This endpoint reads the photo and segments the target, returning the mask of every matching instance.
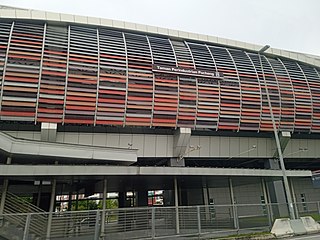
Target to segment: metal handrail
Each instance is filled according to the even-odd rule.
[[[65,239],[69,238],[74,239],[85,237],[97,240],[102,233],[107,234],[110,239],[117,238],[127,239],[164,238],[169,238],[177,235],[177,225],[179,225],[179,236],[183,236],[209,234],[237,231],[241,229],[257,229],[266,230],[270,229],[275,218],[272,211],[278,209],[284,210],[289,206],[285,203],[271,203],[267,204],[244,204],[222,205],[183,206],[177,207],[153,207],[123,208],[100,210],[54,212],[14,213],[14,207],[7,208],[10,213],[5,213],[1,216],[6,219],[14,226],[18,226],[23,229],[29,234],[33,233],[42,238],[44,237],[44,229],[47,229],[48,216],[52,215],[52,223],[50,227],[50,238]],[[320,202],[300,202],[296,205],[306,204],[310,213],[320,215]],[[101,231],[102,219],[105,219],[104,226],[104,232]],[[179,217],[177,222],[175,215],[178,210]],[[300,213],[304,213],[304,209],[300,209]],[[25,223],[29,219],[29,224]]]

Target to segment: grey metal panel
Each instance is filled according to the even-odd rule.
[[[246,204],[255,203],[259,203],[261,202],[261,198],[259,198],[263,195],[263,191],[262,191],[260,182],[257,182],[253,184],[239,185],[241,186],[234,186],[233,191],[234,189],[234,194],[236,198],[236,202],[239,204]]]
[[[249,150],[252,146],[249,146],[249,139],[247,138],[241,138],[240,145],[240,152],[245,152]],[[242,155],[245,156],[247,155]]]
[[[167,139],[168,140],[167,145],[168,146],[167,149],[167,155],[165,156],[169,157],[173,156],[173,147],[172,149],[173,143],[173,136],[171,136],[169,135]]]
[[[219,155],[220,157],[220,139],[210,137],[210,156]]]
[[[132,139],[133,147],[137,149],[138,149],[138,157],[143,156],[144,152],[144,135],[140,134],[134,134]]]
[[[165,157],[167,156],[168,146],[167,141],[168,143],[168,136],[166,135],[157,135],[156,137],[155,154],[156,157]]]
[[[224,204],[228,203],[231,204],[230,194],[230,190],[229,187],[216,187],[212,188],[209,188],[209,198],[214,200],[214,204],[220,205],[218,204]]]
[[[100,176],[113,175],[124,176],[131,175],[135,176],[142,175],[142,176],[149,175],[162,175],[171,176],[178,175],[201,176],[250,176],[279,177],[283,176],[281,170],[268,170],[254,169],[220,168],[200,168],[168,167],[146,167],[124,166],[97,166],[91,165],[85,166],[55,165],[49,166],[33,165],[0,165],[0,176],[81,176]],[[298,171],[292,170],[290,171],[286,171],[288,176],[293,177],[311,177],[311,171]]]
[[[204,137],[206,136],[202,137],[201,136],[199,146],[201,147],[199,151],[198,149],[199,155],[208,157],[209,155],[210,157],[210,137]],[[196,144],[195,148],[197,146]]]
[[[119,147],[127,148],[131,148],[131,144],[133,144],[132,140],[133,138],[132,139],[132,134],[120,134],[119,143]]]
[[[230,138],[228,137],[222,137],[224,138],[220,138],[220,156],[222,157],[226,157],[231,156],[230,153]]]
[[[89,133],[79,133],[79,144],[88,145],[93,145],[93,135]]]
[[[107,135],[107,141],[106,146],[111,147],[118,147],[120,144],[120,134],[115,134],[111,133]]]
[[[149,135],[145,135],[144,138],[145,143],[144,144],[144,154],[143,152],[144,157],[154,157],[155,155],[155,148],[156,140],[156,136],[152,135],[151,136]]]
[[[17,138],[29,139],[30,140],[40,140],[40,137],[37,139],[35,137],[35,132],[29,132],[19,131],[17,134]],[[41,136],[39,135],[38,133],[38,136]]]
[[[240,139],[236,137],[237,138],[230,138],[230,156],[235,156],[240,154],[241,153],[240,148],[240,141],[239,141]],[[240,156],[242,156],[241,154]]]
[[[107,135],[103,133],[101,134],[94,134],[93,137],[93,142],[92,140],[93,146],[106,146],[106,143]]]
[[[173,152],[173,135],[128,134],[110,133],[89,133],[67,132],[57,132],[57,143],[84,144],[89,146],[106,147],[118,147],[129,148],[128,143],[132,144],[131,148],[138,149],[138,157],[174,157]],[[274,140],[272,138],[236,137],[212,136],[196,136],[192,135],[187,150],[190,150],[189,146],[201,146],[200,150],[192,151],[184,157],[208,157],[217,158],[221,157],[225,158],[232,157],[248,157],[255,158],[259,157],[264,158],[272,157],[275,150]],[[308,158],[320,157],[320,139],[291,139],[288,144],[287,148],[283,155],[290,155],[287,157]],[[4,131],[11,136],[33,140],[40,140],[40,132],[36,131]],[[253,145],[256,145],[256,149],[249,151]],[[307,148],[309,151],[301,151],[300,148]],[[298,151],[298,153],[293,153]]]
[[[61,143],[54,143],[44,142],[32,140],[26,140],[22,139],[14,138],[7,134],[0,132],[0,146],[2,150],[10,154],[19,154],[37,156],[62,157],[68,159],[94,159],[99,160],[121,162],[126,164],[136,162],[137,158],[137,150],[135,149],[118,148],[96,147],[85,145],[80,145]]]
[[[64,136],[65,138],[64,133],[65,132],[58,132],[57,131],[56,142],[63,143],[64,141]]]
[[[16,138],[17,136],[18,138],[18,132],[20,131],[2,131],[5,133],[11,136]]]
[[[190,146],[194,146],[195,147],[199,145],[200,146],[201,146],[200,139],[202,137],[198,136],[191,136],[190,141]],[[200,156],[200,152],[198,151],[194,151],[190,152],[187,156],[191,156],[196,157]],[[187,152],[189,149],[189,147],[187,147]]]
[[[253,149],[254,150],[248,152],[248,156],[253,157],[253,156],[257,156],[258,155],[257,152],[258,149],[256,148],[258,144],[257,138],[249,138],[249,146],[248,151],[249,149]],[[255,145],[255,149],[252,148],[254,148]]]
[[[63,143],[66,143],[79,144],[79,134],[77,133],[64,133],[64,139]]]
[[[260,139],[257,139],[257,149],[258,153],[257,151],[259,157],[263,157],[270,156],[267,153],[267,139],[262,138],[258,138]]]

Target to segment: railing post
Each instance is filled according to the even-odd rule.
[[[154,206],[151,210],[151,235],[152,239],[155,239],[156,235],[155,228],[155,208]]]
[[[31,217],[31,214],[28,214],[26,220],[26,222],[24,228],[23,240],[27,240],[28,238],[29,229]]]
[[[95,230],[94,240],[99,240],[99,233],[100,235],[99,230],[99,225],[100,217],[99,210],[97,210],[96,215]]]
[[[317,204],[318,214],[320,214],[320,202],[318,200]]]
[[[271,229],[273,220],[272,212],[270,203],[267,203],[266,205],[267,209],[268,221],[270,229]]]
[[[198,234],[200,237],[201,233],[201,219],[200,210],[200,206],[198,206],[196,207],[197,211],[197,216],[198,230]]]
[[[235,229],[239,229],[239,221],[237,211],[237,205],[235,204],[233,204],[232,209],[233,207],[234,222],[234,227]]]

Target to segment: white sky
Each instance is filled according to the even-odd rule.
[[[284,49],[298,52],[302,52],[320,56],[320,0],[156,0],[91,0],[87,1],[81,0],[0,0],[0,4],[26,8],[73,14],[106,18],[150,25],[210,35],[263,45],[267,44],[274,48]]]

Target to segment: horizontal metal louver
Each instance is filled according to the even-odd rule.
[[[52,122],[66,124],[76,124],[129,126],[205,128],[215,130],[248,131],[273,131],[268,96],[271,104],[276,126],[283,131],[300,132],[320,132],[320,69],[288,59],[262,55],[254,52],[188,40],[172,39],[168,37],[129,32],[119,29],[72,24],[68,25],[57,25],[38,21],[29,22],[21,20],[0,23],[0,93],[1,121]],[[193,74],[176,73],[176,69],[186,71],[216,72],[223,75],[223,79]],[[166,67],[169,71],[155,71],[156,66]]]

